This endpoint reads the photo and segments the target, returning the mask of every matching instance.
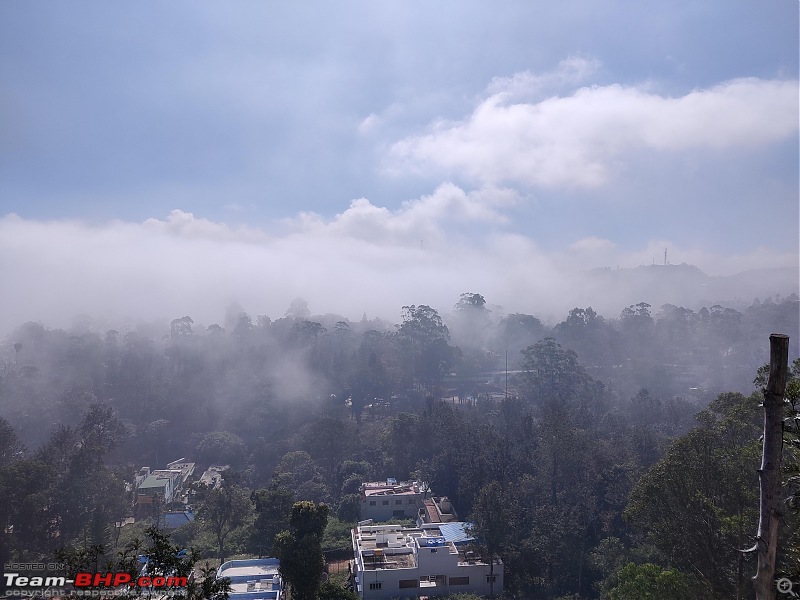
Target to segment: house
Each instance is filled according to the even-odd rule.
[[[352,540],[355,562],[353,573],[355,591],[363,600],[381,600],[399,597],[438,596],[460,593],[474,593],[479,595],[502,594],[504,566],[500,559],[495,559],[492,564],[479,558],[472,548],[474,538],[469,534],[469,523],[454,522],[441,524],[424,524],[419,527],[404,527],[400,525],[360,525],[352,530]]]
[[[175,479],[171,476],[158,476],[155,471],[149,475],[141,482],[137,488],[136,505],[152,505],[154,497],[158,494],[165,505],[173,501],[174,485]]]
[[[418,481],[398,482],[394,479],[390,478],[383,482],[370,482],[362,483],[359,490],[361,497],[360,515],[362,520],[387,521],[394,518],[401,519],[416,519],[423,504],[424,499],[429,492],[428,484]]]
[[[178,460],[167,464],[167,470],[180,472],[180,483],[177,489],[184,493],[188,488],[188,481],[193,474],[195,467],[195,463],[187,461],[184,457]]]
[[[152,504],[152,498],[157,493],[161,496],[165,503],[176,501],[187,491],[187,482],[194,470],[195,465],[183,459],[167,464],[167,469],[151,470],[149,466],[140,468],[135,477],[136,497],[136,504]]]
[[[230,578],[231,590],[228,596],[229,600],[281,600],[282,584],[279,572],[279,560],[275,558],[234,560],[223,563],[218,569],[216,575],[218,579],[224,577]]]
[[[442,497],[436,497],[428,498],[423,501],[423,508],[419,510],[417,521],[417,525],[420,526],[425,523],[448,523],[457,521],[457,515],[454,507],[448,497],[444,496]]]

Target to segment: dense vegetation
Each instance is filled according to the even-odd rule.
[[[142,464],[160,469],[168,461],[187,456],[202,468],[211,464],[230,464],[221,488],[196,490],[196,521],[172,532],[174,542],[220,558],[242,552],[260,555],[301,552],[296,540],[305,535],[290,521],[295,500],[325,502],[332,510],[319,547],[330,553],[349,546],[348,529],[358,516],[358,484],[366,479],[422,477],[437,494],[450,496],[460,515],[472,517],[487,552],[501,555],[507,568],[506,595],[530,598],[637,598],[646,593],[658,598],[747,597],[754,561],[738,550],[750,546],[756,529],[760,420],[758,392],[751,383],[767,357],[767,338],[773,330],[792,334],[790,358],[798,357],[798,297],[756,302],[741,312],[718,305],[696,311],[665,304],[657,312],[645,303],[632,304],[616,319],[605,319],[590,308],[576,308],[553,327],[526,313],[496,317],[480,294],[467,293],[446,316],[426,305],[405,306],[398,326],[372,319],[352,322],[335,315],[311,316],[303,302],[295,302],[284,318],[253,317],[234,307],[225,323],[198,328],[190,317],[177,318],[161,331],[157,325],[100,333],[86,323],[72,331],[54,330],[33,322],[21,326],[0,349],[0,525],[0,559],[37,559],[69,550],[92,548],[97,561],[112,557],[141,524],[113,527],[131,512],[131,492],[125,485]],[[790,573],[798,540],[796,516],[788,510],[781,573]],[[787,465],[797,465],[788,443]]]

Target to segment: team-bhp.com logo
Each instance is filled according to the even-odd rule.
[[[141,576],[134,579],[128,572],[104,573],[80,572],[76,574],[73,585],[77,588],[98,587],[118,587],[127,585],[132,588],[136,587],[145,588],[175,588],[186,587],[188,582],[187,577],[169,576]]]
[[[3,572],[4,583],[7,590],[27,591],[40,590],[54,590],[64,589],[71,586],[78,590],[109,589],[117,590],[124,589],[152,589],[167,590],[186,587],[188,583],[188,577],[154,575],[150,576],[143,575],[136,577],[126,572],[109,572],[105,573],[91,572],[78,572],[71,579],[64,575],[38,574],[20,571]]]

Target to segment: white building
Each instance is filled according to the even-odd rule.
[[[472,539],[466,529],[467,523],[457,522],[442,524],[427,524],[414,528],[405,528],[399,525],[363,525],[353,529],[352,538],[355,558],[354,579],[356,593],[365,600],[426,596],[437,596],[459,593],[473,593],[481,595],[501,594],[503,587],[503,562],[496,558],[493,565],[479,559],[470,548]]]
[[[223,563],[216,572],[216,578],[228,577],[231,582],[231,590],[228,596],[229,600],[280,600],[282,595],[281,579],[279,573],[279,560],[274,558],[264,559],[233,560]]]
[[[416,481],[398,482],[390,478],[383,482],[370,482],[364,483],[360,486],[361,504],[360,514],[362,520],[387,521],[393,518],[404,519],[417,519],[420,510],[423,506],[424,499],[429,492],[429,488],[424,482]]]

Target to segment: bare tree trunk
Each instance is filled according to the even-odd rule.
[[[781,460],[782,455],[784,398],[788,374],[788,354],[789,336],[773,333],[770,337],[770,369],[768,382],[764,394],[764,424],[762,464],[759,470],[760,490],[760,514],[757,538],[758,567],[754,582],[757,600],[775,600],[776,590],[774,579],[776,565],[777,541],[780,518]]]

